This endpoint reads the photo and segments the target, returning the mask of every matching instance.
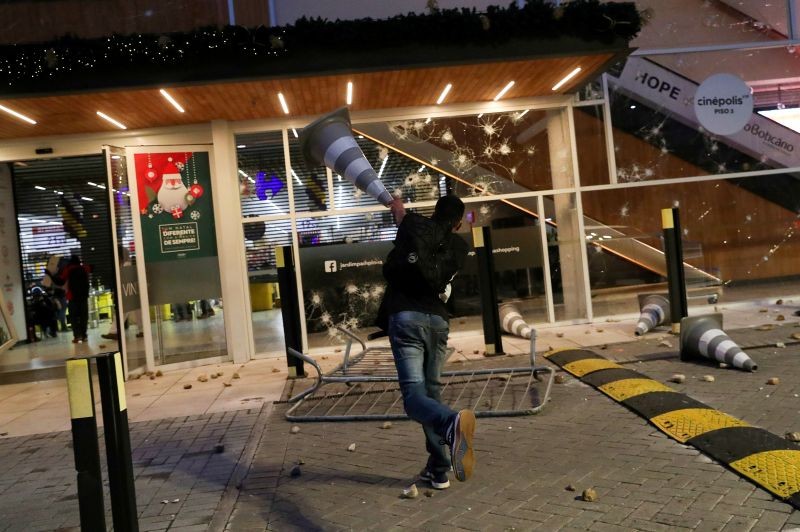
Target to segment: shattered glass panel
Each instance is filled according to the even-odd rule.
[[[720,180],[586,192],[582,195],[586,220],[593,219],[593,225],[586,224],[592,297],[596,315],[608,315],[638,311],[637,293],[666,292],[660,209],[679,207],[684,261],[684,269],[690,306],[708,306],[718,296],[720,303],[784,297],[797,292],[797,257],[800,252],[800,210],[790,210],[750,190],[750,180],[764,177]]]
[[[608,153],[606,143],[603,109],[602,105],[593,105],[591,106],[580,106],[573,109],[577,156],[580,176],[580,181],[582,186],[609,184]]]
[[[791,129],[791,122],[781,123],[779,117],[768,117],[758,112],[773,109],[782,109],[800,104],[800,91],[781,81],[795,79],[797,75],[797,58],[794,51],[783,48],[663,55],[644,57],[629,57],[624,66],[607,74],[617,172],[616,179],[620,183],[672,178],[727,174],[752,171],[800,167],[800,132]],[[731,74],[743,79],[751,91],[740,96],[746,100],[752,98],[753,112],[739,131],[725,135],[711,133],[709,122],[700,123],[695,112],[695,95],[700,84],[709,77],[721,73]],[[732,111],[724,107],[719,113]]]
[[[417,201],[436,197],[424,198],[426,190],[441,188],[442,177],[453,182],[455,192],[461,197],[484,196],[549,189],[552,185],[550,174],[550,155],[548,145],[548,113],[559,112],[522,109],[505,113],[490,113],[468,116],[412,119],[390,122],[357,124],[354,129],[382,145],[391,158],[397,153],[415,163],[399,170],[399,175],[388,174],[387,189],[406,195],[414,183],[422,184],[422,194],[416,193]],[[377,169],[383,164],[381,158],[384,153],[378,148],[378,160],[369,159]],[[370,158],[368,149],[364,152]]]

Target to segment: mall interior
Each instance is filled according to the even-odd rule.
[[[501,11],[520,10],[528,16],[546,2],[520,2],[494,9],[485,1],[341,2],[226,0],[164,2],[142,10],[123,0],[110,0],[92,13],[72,13],[69,2],[32,0],[0,5],[0,211],[0,382],[62,378],[65,359],[121,348],[127,374],[286,356],[277,269],[275,248],[291,245],[304,352],[321,356],[344,343],[338,327],[369,334],[385,287],[380,268],[397,230],[387,209],[332,170],[304,165],[297,133],[319,115],[348,106],[357,143],[389,191],[403,198],[408,209],[429,215],[438,197],[454,192],[467,204],[461,235],[472,246],[472,227],[491,227],[498,299],[513,303],[536,329],[601,322],[639,313],[638,295],[667,291],[661,209],[679,208],[689,307],[780,300],[800,306],[800,7],[794,0],[639,0],[629,3],[635,21],[600,10],[582,17],[587,34],[526,36],[487,45],[482,35],[503,32]],[[73,255],[91,269],[87,340],[74,343],[62,291],[55,280]],[[476,261],[473,253],[453,283],[451,331],[480,331],[482,306]],[[696,95],[721,73],[728,76],[719,98],[738,87],[747,105],[730,110],[732,117],[700,117]],[[236,46],[256,57],[239,68],[208,52],[212,67],[178,60],[188,35],[209,50]],[[331,20],[317,42],[295,46],[315,17]],[[109,71],[78,51],[99,46],[118,59]],[[382,49],[380,30],[355,19],[399,19]],[[560,2],[548,7],[558,21],[586,2]],[[55,310],[52,324],[38,319],[42,298]],[[458,16],[478,20],[461,36]],[[246,46],[227,36],[258,35]],[[166,57],[148,70],[148,53]]]

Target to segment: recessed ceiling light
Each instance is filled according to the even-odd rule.
[[[445,99],[447,95],[450,91],[452,88],[452,84],[448,83],[443,90],[436,102],[437,105],[441,104]]]
[[[290,112],[288,106],[284,97],[282,93],[280,91],[278,94],[278,98],[280,102],[280,104],[285,114],[289,114]]]
[[[181,113],[185,112],[184,108],[164,89],[160,89],[161,95]]]
[[[43,191],[47,189],[46,188],[38,185],[35,185],[34,187],[35,189]]]
[[[493,99],[493,101],[497,101],[501,98],[514,86],[515,82],[516,81],[510,81]]]
[[[33,125],[35,125],[38,123],[36,121],[30,118],[4,106],[0,104],[0,110],[12,115]]]
[[[557,90],[575,76],[582,70],[581,67],[577,67],[563,78],[555,85],[552,88],[552,92]]]
[[[117,127],[121,129],[127,129],[127,127],[123,124],[100,111],[96,111],[97,115],[109,122],[113,124]]]
[[[242,144],[236,145],[237,149],[242,149],[246,148],[246,145]]]
[[[292,132],[294,137],[296,138],[300,137],[299,136],[295,128],[292,128]]]
[[[353,84],[350,80],[347,84],[346,102],[347,106],[352,104],[353,92]]]
[[[517,119],[521,119],[523,117],[528,113],[530,109],[527,109],[521,112],[517,115]]]

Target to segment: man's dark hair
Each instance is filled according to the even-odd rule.
[[[437,201],[432,219],[438,221],[447,223],[453,227],[457,226],[463,217],[465,209],[464,203],[455,195],[449,194],[442,197]]]

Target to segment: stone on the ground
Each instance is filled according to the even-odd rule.
[[[231,387],[232,385],[231,383],[227,382],[223,382],[223,386],[226,387]]]
[[[783,304],[783,300],[782,299],[778,299],[775,304],[777,305],[781,305]]]
[[[407,488],[404,488],[401,493],[401,498],[409,499],[413,499],[417,497],[419,493],[417,488],[415,484],[413,484]]]
[[[800,340],[800,333],[792,333],[790,337],[795,340]]]
[[[292,434],[296,434],[300,432],[300,427],[296,425],[295,425],[291,427],[290,431]]]
[[[661,340],[663,341],[659,342],[658,346],[663,347],[671,348],[672,346],[672,345],[669,341],[665,340]]]
[[[304,465],[305,463],[304,459],[300,458],[299,458],[297,462],[298,465]]]
[[[235,379],[239,379],[240,377],[239,373],[238,372],[234,372],[236,373],[233,373],[232,378]]]
[[[766,383],[766,384],[771,385],[777,385],[780,383],[780,379],[777,377],[773,377],[769,379],[768,379]]]
[[[768,309],[764,308],[758,310],[760,311],[758,312],[763,313],[767,313],[768,311]]]
[[[214,452],[218,454],[224,452],[225,448],[225,445],[223,444],[217,444],[216,446],[215,444]]]
[[[198,376],[197,379],[200,382],[206,382],[208,381],[208,377],[206,374],[202,374]]]
[[[556,335],[559,339],[560,338],[564,337],[564,333],[563,332],[560,332],[556,333]]]
[[[290,474],[290,476],[294,478],[301,476],[301,469],[299,466],[295,466],[291,469]]]
[[[391,421],[386,421],[382,424],[381,429],[388,429],[392,427],[392,425]]]
[[[785,321],[785,316],[782,314],[778,314],[776,317],[776,321]]]
[[[347,450],[350,452],[354,452],[356,449],[356,444],[354,443],[352,443],[348,446]]]
[[[479,355],[479,350],[475,349],[474,351],[473,349],[473,354],[477,355],[478,353]]]
[[[786,346],[784,342],[776,342],[775,346],[778,348],[785,348]]]
[[[183,388],[186,390],[190,389],[192,388],[192,384],[187,384],[189,383],[185,384],[184,384]]]
[[[800,432],[787,432],[785,435],[785,439],[789,441],[796,442],[800,442]]]
[[[761,331],[769,331],[774,329],[776,327],[772,324],[764,324],[766,325],[762,325],[756,328],[756,330]]]
[[[216,373],[212,373],[210,377],[212,378],[210,379],[216,379],[218,378],[218,374]]]
[[[583,500],[588,502],[592,502],[597,500],[597,494],[595,490],[591,488],[587,488],[589,489],[584,490],[582,494],[582,498]]]
[[[429,490],[426,490],[424,493],[425,497],[430,498],[434,496],[433,491]]]
[[[155,375],[150,375],[149,378],[151,380],[155,380]]]
[[[163,372],[161,370],[157,370],[155,373],[156,376],[159,377],[163,376]]]
[[[727,369],[729,366],[729,364],[721,362],[720,364],[719,362],[719,368],[722,369]]]
[[[278,373],[280,370],[277,368],[273,367],[271,371],[273,372],[271,373]]]
[[[222,371],[218,371],[217,374],[219,376],[223,376],[224,374],[224,372]]]
[[[711,375],[705,375],[702,377],[702,381],[707,382],[713,382],[715,381],[715,377]]]
[[[554,381],[556,384],[562,384],[566,382],[568,378],[567,375],[563,374],[564,373],[560,373],[556,375],[555,374]]]
[[[669,382],[678,383],[684,383],[686,379],[685,375],[683,374],[673,374],[668,380]]]
[[[169,500],[164,499],[166,500],[161,500],[161,504],[168,504],[169,502]]]
[[[574,485],[570,484],[565,487],[565,489],[566,491],[575,492],[577,488]]]

